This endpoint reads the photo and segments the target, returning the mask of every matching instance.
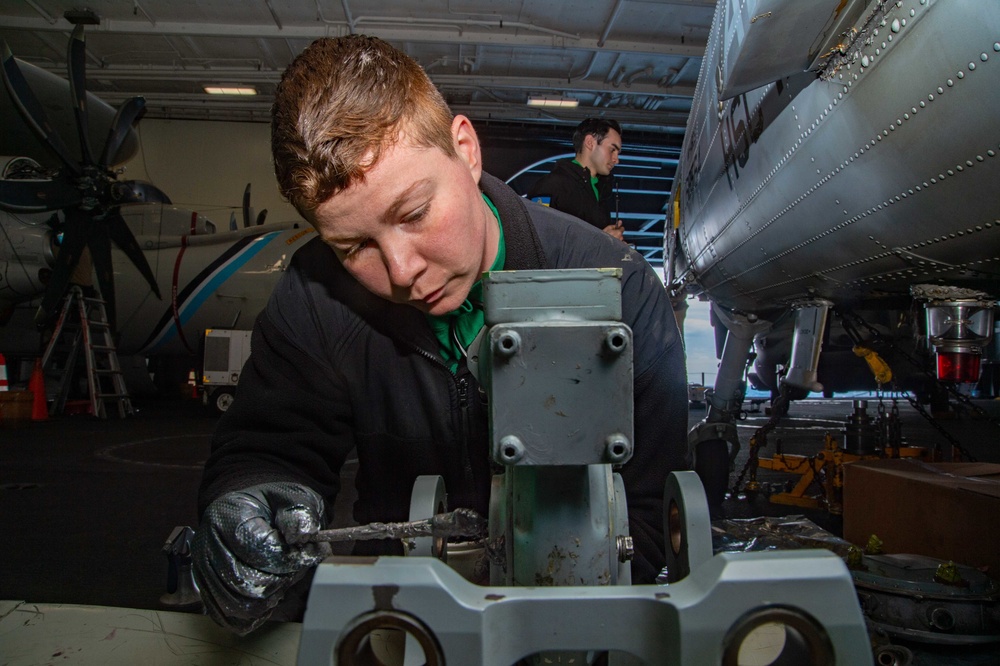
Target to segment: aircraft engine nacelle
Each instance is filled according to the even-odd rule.
[[[41,295],[45,288],[45,283],[54,261],[51,227],[47,223],[53,213],[34,214],[18,213],[8,213],[0,210],[0,228],[2,235],[0,242],[0,312],[14,304],[34,299]],[[16,179],[22,170],[39,169],[38,164],[30,158],[20,157],[0,156],[0,179]]]
[[[0,310],[16,303],[35,299],[43,293],[48,276],[54,261],[54,255],[52,249],[52,232],[46,225],[41,223],[32,225],[5,226],[5,243],[0,243]]]

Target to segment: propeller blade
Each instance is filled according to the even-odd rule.
[[[4,42],[4,57],[0,71],[5,85],[16,108],[32,131],[62,162],[76,177],[83,173],[79,165],[71,156],[65,145],[50,123],[40,103],[27,82],[6,42]]]
[[[110,238],[140,272],[147,282],[156,296],[162,299],[155,276],[142,250],[135,237],[117,208],[107,215],[105,222]]]
[[[100,165],[105,166],[112,164],[121,148],[131,128],[141,117],[145,111],[145,100],[141,97],[131,97],[118,110],[109,130],[101,158]]]
[[[256,219],[256,225],[260,226],[260,225],[264,224],[265,220],[267,216],[267,209],[263,209],[258,215]]]
[[[86,49],[83,24],[79,24],[74,29],[69,44],[67,57],[71,94],[74,104],[74,112],[79,137],[82,162],[85,166],[94,164],[89,139],[89,122],[87,109],[86,88]]]
[[[91,253],[101,296],[104,301],[109,325],[114,332],[116,326],[116,304],[114,278],[109,227],[105,220],[95,220],[90,229],[90,235],[87,243]]]
[[[250,225],[250,195],[251,185],[249,182],[245,189],[242,202],[243,224],[244,228],[248,228]]]
[[[80,191],[72,185],[62,180],[0,180],[0,209],[12,212],[32,213],[43,212],[77,206],[81,201]]]
[[[44,325],[54,316],[64,297],[73,272],[87,244],[93,222],[91,216],[74,207],[65,210],[65,220],[63,241],[57,252],[51,275],[38,311],[35,317],[36,324]]]

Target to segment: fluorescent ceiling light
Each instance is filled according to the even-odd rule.
[[[252,96],[258,94],[255,88],[251,86],[204,86],[204,91],[209,94],[218,95]]]
[[[529,96],[527,103],[529,106],[546,107],[556,107],[569,108],[578,107],[579,101],[573,98],[551,97],[543,97]]]

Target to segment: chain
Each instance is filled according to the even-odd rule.
[[[853,338],[857,333],[848,317],[852,318],[854,322],[865,328],[877,341],[887,345],[936,384],[946,390],[949,394],[962,403],[973,413],[978,417],[991,423],[1000,429],[1000,419],[990,416],[981,408],[973,403],[969,397],[964,395],[954,386],[949,383],[938,380],[934,373],[929,372],[920,361],[899,347],[894,340],[888,340],[876,329],[855,313],[839,311],[835,309],[835,313],[840,317],[849,336]]]
[[[767,434],[775,429],[783,416],[787,413],[790,400],[788,389],[782,386],[778,396],[772,403],[772,414],[768,422],[758,429],[751,438],[748,453],[748,459],[739,474],[731,492],[734,498],[738,495],[742,486],[744,478],[749,470],[753,468],[752,482],[756,482],[756,470],[760,448],[766,447],[767,439]]]
[[[949,433],[925,410],[918,400],[911,396],[909,392],[904,394],[908,401],[921,416],[931,425],[950,443],[954,450],[957,450],[966,461],[975,462],[978,460],[971,454]]]

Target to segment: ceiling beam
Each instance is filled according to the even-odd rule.
[[[518,90],[557,91],[596,94],[602,93],[635,95],[662,98],[693,98],[694,86],[672,86],[664,88],[654,83],[633,83],[629,85],[580,80],[567,82],[565,78],[556,76],[552,77],[481,76],[473,74],[436,75],[431,72],[430,77],[439,88],[484,88],[492,90]],[[154,66],[150,67],[107,65],[103,67],[91,67],[88,73],[92,78],[102,81],[188,81],[203,84],[213,83],[278,84],[282,72],[272,69],[260,69],[252,67],[188,67]],[[60,76],[64,74],[62,66],[48,64],[40,67]]]
[[[619,107],[595,109],[591,107],[578,107],[574,109],[542,110],[514,103],[449,104],[452,113],[466,115],[475,120],[508,120],[568,124],[574,124],[598,112],[610,115],[624,125],[660,134],[683,134],[688,113],[666,111],[658,113]],[[180,117],[214,119],[241,119],[253,122],[265,122],[270,120],[271,100],[265,97],[250,97],[238,100],[221,99],[205,95],[190,95],[174,93],[154,93],[145,95],[147,113],[145,117]],[[100,98],[113,106],[119,106],[131,96],[123,93],[102,93]]]
[[[498,20],[495,27],[485,28],[481,25],[438,27],[421,25],[406,17],[400,17],[398,27],[381,21],[365,32],[393,43],[422,43],[563,49],[693,57],[703,57],[706,41],[692,39],[647,41],[607,40],[601,45],[597,37],[577,37],[563,33],[528,34],[526,27],[513,29]],[[158,22],[154,25],[142,21],[115,19],[103,19],[100,25],[87,28],[89,33],[131,34],[136,35],[222,37],[313,40],[322,37],[335,37],[349,34],[346,21],[312,26],[238,25],[234,24]],[[5,17],[4,29],[22,29],[42,32],[55,31],[70,33],[74,26],[64,19],[51,23],[42,18],[24,17]]]

